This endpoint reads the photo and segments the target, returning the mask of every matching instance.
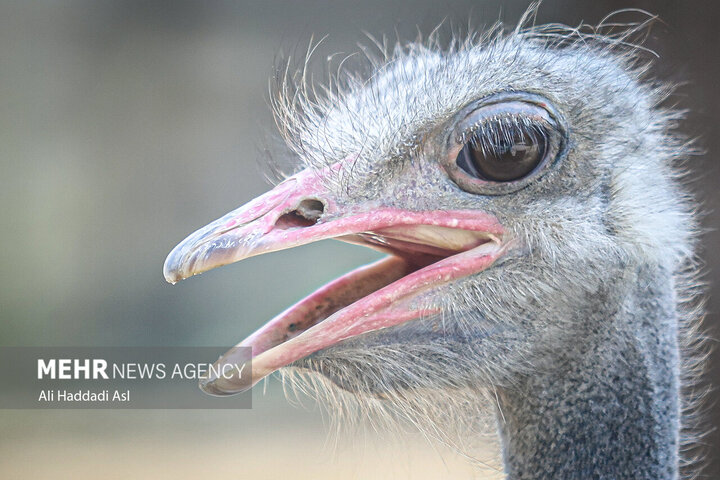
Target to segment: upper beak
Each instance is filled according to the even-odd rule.
[[[171,251],[164,264],[164,275],[167,281],[173,283],[199,273],[252,256],[288,248],[335,236],[348,226],[325,222],[313,229],[303,228],[317,224],[321,217],[330,217],[337,214],[338,208],[323,186],[323,175],[314,175],[312,171],[305,171],[286,180],[270,191],[191,234]]]
[[[412,305],[412,300],[419,292],[486,268],[503,253],[502,227],[494,216],[480,211],[415,211],[386,207],[377,201],[351,205],[337,198],[328,187],[333,184],[332,177],[340,167],[336,165],[320,170],[306,170],[284,181],[272,190],[193,233],[172,250],[165,261],[164,274],[167,281],[173,283],[193,275],[252,256],[331,238],[367,245],[393,255],[388,258],[356,270],[327,285],[276,317],[239,345],[252,347],[252,383],[238,379],[212,378],[200,385],[209,393],[226,394],[244,390],[272,371],[351,336],[405,322],[432,312]],[[230,364],[243,356],[232,350],[217,362]]]

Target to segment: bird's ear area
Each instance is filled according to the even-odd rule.
[[[486,97],[463,108],[453,119],[450,128],[446,129],[445,148],[440,157],[440,162],[451,180],[466,192],[483,195],[501,195],[514,192],[539,179],[544,173],[558,164],[565,154],[567,142],[567,130],[564,119],[547,99],[536,94],[520,92],[503,92]]]

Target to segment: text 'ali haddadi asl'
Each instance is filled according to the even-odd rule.
[[[130,402],[130,390],[114,390],[112,394],[107,390],[102,390],[98,392],[87,390],[82,390],[72,391],[60,389],[56,390],[42,390],[37,398],[39,402]]]

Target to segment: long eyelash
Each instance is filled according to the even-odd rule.
[[[473,148],[480,149],[484,155],[496,150],[502,145],[511,145],[517,138],[521,138],[526,135],[536,144],[539,139],[549,143],[549,129],[544,122],[521,115],[503,115],[484,118],[469,127],[460,137],[460,143],[464,145],[469,142]]]

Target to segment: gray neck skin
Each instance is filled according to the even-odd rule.
[[[634,279],[635,291],[616,303],[601,295],[579,321],[585,323],[574,345],[553,354],[553,366],[534,376],[524,378],[517,386],[501,391],[498,414],[505,467],[509,480],[530,479],[605,479],[662,480],[678,478],[679,410],[677,324],[672,284],[669,275],[652,278],[642,268]],[[596,320],[603,315],[605,322]]]

